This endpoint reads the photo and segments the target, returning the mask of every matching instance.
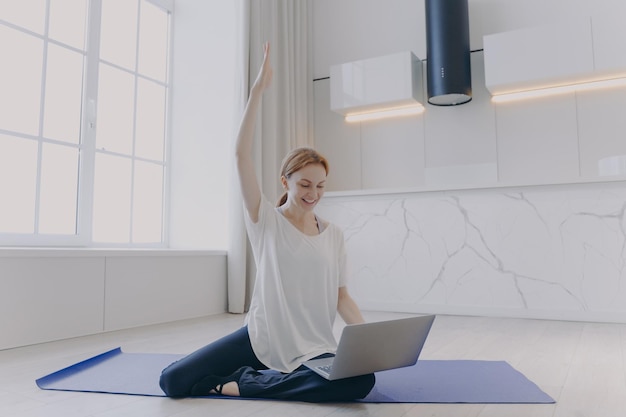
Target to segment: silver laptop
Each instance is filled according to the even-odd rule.
[[[315,359],[304,362],[306,366],[328,380],[333,380],[362,375],[379,371],[415,365],[435,318],[433,315],[415,317],[345,326],[342,332],[335,357]]]

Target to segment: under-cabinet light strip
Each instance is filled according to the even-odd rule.
[[[550,96],[574,92],[581,91],[586,91],[599,89],[623,87],[626,86],[626,78],[613,78],[613,79],[593,81],[583,83],[545,88],[534,90],[507,93],[493,96],[491,100],[495,103],[501,103]]]
[[[424,106],[420,104],[417,105],[397,108],[385,109],[360,113],[349,114],[344,117],[347,122],[357,122],[382,119],[394,117],[407,116],[420,114],[424,112]]]

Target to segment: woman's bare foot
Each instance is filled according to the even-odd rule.
[[[215,387],[218,389],[211,390],[210,394],[216,394],[220,393],[221,395],[230,396],[236,396],[236,397],[240,396],[240,394],[238,384],[236,381],[231,381],[227,383],[220,387]]]

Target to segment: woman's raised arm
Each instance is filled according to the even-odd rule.
[[[256,80],[251,89],[247,104],[244,112],[236,142],[236,162],[237,168],[243,200],[250,219],[254,222],[258,221],[258,216],[261,197],[261,190],[256,175],[252,154],[255,125],[258,108],[264,91],[269,87],[272,77],[272,70],[269,57],[270,53],[270,48],[269,43],[264,43],[264,57],[262,65]]]

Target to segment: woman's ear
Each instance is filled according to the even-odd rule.
[[[287,180],[285,177],[286,176],[281,176],[281,182],[284,190],[286,190],[288,189],[288,185]]]

